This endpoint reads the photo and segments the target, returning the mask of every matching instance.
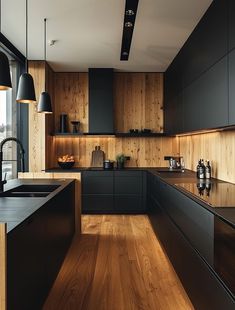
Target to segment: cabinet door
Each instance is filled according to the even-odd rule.
[[[214,0],[211,5],[202,18],[183,47],[184,53],[183,74],[183,86],[187,87],[203,73],[207,70],[219,60],[227,54],[228,35],[227,37],[228,29],[228,10],[228,0]]]
[[[165,99],[164,104],[164,131],[167,133],[171,134],[175,134],[183,132],[184,128],[183,111],[183,94],[182,90],[179,94],[172,98],[167,101]]]
[[[229,125],[235,125],[235,50],[234,50],[229,54],[228,58],[229,56]]]
[[[113,194],[113,172],[109,171],[101,171],[99,172],[84,172],[82,175],[82,194],[86,195],[89,194]]]
[[[142,172],[136,171],[115,171],[114,174],[115,177],[114,182],[114,189],[115,195],[121,194],[122,195],[126,194],[130,194],[142,195],[143,186],[142,177]]]
[[[44,243],[46,237],[44,223],[42,220],[43,214],[43,210],[39,210],[36,214],[32,216],[18,227],[8,234],[7,245],[8,256],[7,259],[7,294],[8,310],[24,309],[41,309],[45,297],[47,292],[46,278],[45,261],[44,257],[45,253]]]
[[[114,198],[113,194],[109,195],[83,195],[82,198],[82,213],[85,214],[114,213]]]
[[[145,203],[143,199],[143,178],[142,171],[115,171],[114,174],[115,178],[114,179],[114,207],[116,213],[140,213],[144,212],[145,208]]]
[[[185,131],[189,131],[214,128],[220,127],[228,125],[228,83],[227,56],[220,61],[205,73],[197,80],[184,90],[184,96],[183,100],[184,106],[184,126]]]
[[[230,51],[235,48],[235,1],[233,0],[229,0],[229,51]]]

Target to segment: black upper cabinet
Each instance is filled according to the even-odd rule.
[[[165,132],[171,134],[184,133],[193,131],[227,126],[235,121],[228,120],[229,107],[228,98],[228,46],[231,45],[233,40],[235,46],[235,36],[232,36],[233,30],[233,26],[235,30],[235,18],[233,18],[235,10],[235,1],[225,0],[214,0],[174,60],[165,73],[164,100],[164,123]],[[233,83],[232,78],[232,67],[230,70],[230,84]],[[230,99],[234,94],[230,93]],[[229,63],[233,63],[231,59]]]
[[[228,29],[228,0],[214,0],[209,8],[202,18],[189,38],[183,48],[184,52],[183,73],[183,86],[186,87],[199,77],[203,72],[207,70],[213,65],[221,58],[227,54],[228,36],[227,37]]]
[[[228,83],[227,64],[227,57],[225,57],[188,87],[184,91],[184,126],[185,131],[189,131],[221,127],[228,125],[228,94],[227,87]]]
[[[94,134],[110,134],[114,133],[113,108],[113,69],[104,69],[89,69],[89,133]]]
[[[229,45],[229,51],[230,51],[235,48],[235,1],[233,0],[229,0],[229,42],[228,47]]]

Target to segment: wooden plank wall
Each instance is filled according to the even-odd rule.
[[[42,61],[29,61],[29,73],[33,76],[35,88],[36,97],[37,101],[35,104],[29,104],[29,108],[28,112],[29,118],[29,171],[34,172],[40,171],[52,166],[52,158],[51,154],[54,153],[54,140],[50,133],[54,133],[54,112],[52,115],[48,114],[37,113],[37,106],[41,92],[45,90],[48,91],[51,97],[53,111],[54,109],[54,93],[55,89],[54,82],[54,72],[46,62]]]
[[[65,112],[68,116],[68,120],[69,130],[72,131],[72,127],[70,122],[74,120],[79,120],[81,123],[81,131],[88,132],[88,73],[55,73],[55,121],[55,127],[56,131],[59,131],[59,115]]]
[[[229,182],[235,183],[235,163],[234,159],[235,157],[235,131],[225,131],[223,132],[217,132],[194,135],[189,136],[179,137],[180,151],[181,155],[184,156],[186,167],[195,171],[197,163],[200,158],[209,159],[212,163],[212,176]]]
[[[163,73],[114,73],[114,94],[115,126],[117,132],[126,132],[133,128],[147,128],[151,129],[155,132],[162,132],[163,128]],[[92,137],[84,138],[61,138],[55,137],[53,143],[54,151],[50,153],[53,158],[49,159],[50,163],[54,162],[53,166],[57,166],[57,158],[62,155],[69,154],[73,154],[79,166],[90,166],[91,154],[96,145],[100,145],[102,150],[104,150],[107,159],[115,160],[117,153],[123,153],[132,159],[126,164],[131,167],[140,166],[148,167],[153,166],[163,166],[167,164],[163,159],[164,155],[177,155],[178,151],[177,138],[90,138]],[[62,112],[68,114],[69,121],[76,119],[80,120],[82,124],[81,130],[85,132],[88,130],[88,73],[55,73],[55,128],[57,132],[59,128],[59,116]],[[68,130],[72,130],[71,125]]]
[[[29,117],[29,171],[40,171],[45,168],[45,154],[46,150],[45,137],[45,115],[43,114],[37,113],[37,104],[41,93],[44,89],[45,81],[45,61],[29,61],[29,72],[32,76],[34,80],[34,83],[37,103],[33,104],[33,103],[28,105],[29,107],[28,113]]]
[[[62,155],[69,154],[75,155],[75,160],[78,166],[89,167],[91,162],[91,154],[96,145],[100,145],[106,156],[106,159],[115,160],[116,155],[123,152],[126,156],[130,156],[131,160],[126,163],[127,166],[132,167],[143,167],[166,166],[169,164],[164,159],[164,155],[178,155],[178,138],[128,138],[99,138],[101,137],[93,138],[61,138],[57,137],[55,142],[56,148],[56,158]],[[57,161],[56,159],[53,166],[57,166]]]
[[[163,73],[114,73],[114,93],[115,127],[117,132],[129,132],[129,129],[143,129],[145,128],[150,129],[155,132],[163,132]]]
[[[6,281],[7,281],[6,259],[7,253],[6,254],[7,249],[6,242],[6,224],[4,223],[0,223],[0,310],[6,310],[7,308],[7,285]]]

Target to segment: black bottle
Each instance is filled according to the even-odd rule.
[[[207,159],[207,163],[205,169],[205,178],[207,179],[211,179],[211,168],[210,163]]]
[[[201,158],[198,162],[198,164],[196,168],[197,179],[198,178],[199,180],[199,175],[201,163]]]
[[[204,160],[202,159],[200,160],[199,175],[199,179],[204,179],[205,177],[205,169]]]

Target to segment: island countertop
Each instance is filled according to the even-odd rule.
[[[69,184],[74,181],[72,179],[17,179],[8,181],[4,188],[4,192],[15,188],[22,185],[58,185],[58,188],[49,193],[46,197],[0,197],[0,222],[3,222],[7,224],[7,234],[11,231],[25,220],[40,208],[46,203],[60,192]]]

